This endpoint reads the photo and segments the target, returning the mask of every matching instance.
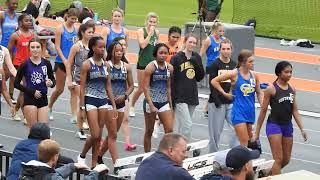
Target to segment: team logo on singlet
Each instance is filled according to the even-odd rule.
[[[290,101],[291,105],[294,101],[294,94],[293,93],[289,93],[289,96],[284,97],[279,99],[278,102],[279,104],[285,101]]]
[[[38,72],[33,72],[31,75],[31,82],[35,85],[39,84],[44,80],[43,76],[44,75]]]
[[[229,70],[224,69],[220,69],[219,71],[218,69],[218,76],[223,75],[221,74],[226,74]],[[222,81],[224,83],[231,83],[231,81],[229,78],[228,80]]]
[[[192,79],[195,77],[195,73],[194,69],[188,69],[186,72],[186,74],[187,78]]]
[[[243,96],[249,96],[249,94],[254,92],[255,90],[255,88],[250,84],[243,84],[240,86],[240,90],[243,92]]]

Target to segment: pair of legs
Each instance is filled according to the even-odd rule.
[[[231,134],[229,137],[229,147],[231,148],[239,144],[238,140],[235,134],[233,126],[231,122],[231,114],[232,104],[222,104],[218,107],[213,103],[209,103],[208,108],[208,114],[209,142],[209,153],[211,153],[219,151],[219,146],[221,134],[223,130],[225,121],[227,122],[231,130]]]
[[[77,117],[77,125],[78,129],[83,129],[84,117],[82,119],[79,112],[79,107],[80,91],[80,87],[79,85],[75,85],[74,88],[69,88],[71,94],[70,101],[72,117]]]
[[[136,93],[134,93],[132,98],[131,107],[134,107],[141,94],[143,93],[143,87],[144,71],[146,70],[142,69],[137,69],[137,73],[138,85],[137,91],[134,92]]]
[[[146,109],[148,108],[144,108],[145,125],[144,142],[144,151],[146,152],[150,152],[151,150],[151,137],[154,130],[154,126],[156,118],[157,113],[159,117],[159,120],[163,125],[165,133],[169,133],[173,131],[173,123],[172,110],[170,110],[169,104],[167,104],[160,108],[158,106],[158,112],[151,112]],[[149,105],[145,102],[146,104],[144,105],[148,106]]]
[[[109,115],[107,108],[103,108],[97,109],[99,108],[89,109],[87,107],[87,112],[86,112],[89,128],[90,126],[90,131],[91,135],[87,139],[80,155],[81,158],[85,158],[86,154],[92,146],[92,162],[91,167],[95,167],[97,165],[97,161],[102,133],[105,122]]]
[[[192,118],[194,111],[196,107],[195,105],[189,105],[185,103],[176,103],[175,106],[175,118],[177,122],[177,127],[178,133],[179,133],[185,136],[188,140],[189,141],[191,140],[192,124]]]
[[[118,110],[118,118],[116,119],[112,119],[112,117],[109,117],[106,122],[106,126],[108,131],[108,135],[107,136],[103,142],[101,148],[100,146],[99,154],[99,158],[102,158],[106,151],[109,149],[110,153],[113,163],[118,159],[118,154],[116,142],[117,138],[117,133],[121,126],[124,116],[124,111]],[[123,107],[123,110],[126,108],[124,107]]]
[[[266,129],[266,134],[267,134],[272,153],[273,157],[275,161],[271,170],[272,175],[276,175],[281,173],[281,169],[286,166],[289,162],[290,161],[293,143],[293,127],[292,123],[289,123],[284,125],[280,125],[275,123],[269,122],[267,122]]]
[[[241,145],[248,146],[248,142],[252,137],[253,136],[252,131],[252,123],[242,122],[244,123],[239,123],[235,125],[234,126],[236,133],[237,136]]]
[[[66,77],[66,73],[65,68],[63,63],[55,63],[55,65],[54,70],[55,68],[56,84],[55,89],[52,93],[51,97],[50,98],[49,105],[48,105],[50,112],[52,109],[53,105],[60,95],[63,93],[65,85]]]
[[[27,125],[30,129],[31,128],[33,124],[37,123],[38,122],[44,123],[48,123],[48,102],[46,94],[41,97],[42,98],[37,99],[33,97],[26,96],[23,98],[22,98],[24,101],[24,106],[23,108],[25,119],[26,117]]]
[[[124,135],[124,139],[126,144],[130,144],[130,137],[129,122],[129,116],[128,109],[129,111],[128,106],[128,101],[126,101],[126,103],[123,117],[122,126],[121,124],[122,131]]]

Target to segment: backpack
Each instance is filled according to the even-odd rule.
[[[256,22],[255,18],[252,18],[250,19],[243,25],[248,26],[252,26],[255,30],[256,26]]]

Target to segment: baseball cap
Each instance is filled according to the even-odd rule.
[[[226,160],[226,165],[228,168],[235,169],[239,169],[241,168],[247,163],[251,160],[256,159],[260,157],[260,152],[257,150],[251,150],[244,146],[240,145],[233,148],[227,153]]]

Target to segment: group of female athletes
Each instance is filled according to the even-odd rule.
[[[0,14],[0,20],[2,27],[2,37],[0,51],[1,92],[11,108],[14,120],[20,120],[17,112],[21,106],[28,128],[37,122],[46,122],[54,119],[52,112],[53,104],[63,92],[66,83],[71,93],[70,101],[72,114],[71,123],[77,123],[78,130],[77,134],[79,138],[87,140],[77,160],[84,163],[87,152],[92,148],[92,167],[103,162],[102,157],[108,149],[114,163],[119,158],[116,143],[117,133],[122,125],[125,138],[125,150],[135,150],[136,145],[129,143],[128,115],[134,116],[134,106],[142,92],[145,97],[143,105],[145,120],[144,151],[148,153],[151,149],[151,138],[156,122],[163,125],[165,134],[174,130],[174,118],[178,123],[177,131],[191,139],[192,117],[195,107],[199,104],[197,87],[197,83],[203,79],[205,73],[200,56],[206,54],[208,61],[206,70],[208,74],[212,73],[209,69],[213,62],[222,59],[229,59],[225,55],[228,50],[232,52],[232,42],[225,41],[223,24],[215,21],[211,32],[201,49],[200,55],[194,50],[197,43],[197,38],[191,34],[185,35],[182,47],[179,43],[181,36],[181,28],[173,26],[169,29],[168,41],[164,43],[159,43],[159,31],[156,29],[159,19],[155,13],[148,13],[144,27],[137,30],[137,37],[140,49],[137,69],[138,87],[129,103],[129,97],[134,89],[132,68],[126,55],[128,39],[128,30],[122,26],[124,15],[122,9],[113,9],[112,14],[112,23],[109,27],[105,27],[100,34],[96,35],[94,21],[89,18],[84,19],[78,28],[75,26],[79,13],[77,9],[71,8],[67,13],[64,23],[56,27],[55,38],[55,46],[57,55],[53,69],[49,60],[44,58],[45,47],[43,41],[38,39],[32,28],[32,17],[27,14],[23,14],[18,17],[15,11],[19,0],[6,0],[8,9]],[[305,141],[307,138],[297,108],[294,87],[288,83],[292,75],[292,65],[284,60],[276,65],[275,72],[277,79],[262,92],[260,85],[259,77],[253,70],[254,55],[250,50],[242,50],[239,55],[237,66],[233,69],[221,71],[211,80],[210,84],[219,94],[232,102],[231,121],[240,144],[247,145],[250,141],[259,139],[260,132],[269,103],[272,109],[265,127],[275,161],[272,171],[273,174],[279,174],[282,167],[289,163],[293,140],[293,125],[291,120],[293,115]],[[254,135],[252,126],[255,122],[255,93],[261,105],[261,109]],[[13,105],[13,87],[17,88],[20,92],[17,103]],[[106,126],[108,133],[107,137],[101,142],[102,130]],[[87,137],[83,130],[87,128],[87,121],[91,136]],[[48,101],[48,88],[55,88]],[[230,83],[231,88],[226,91],[223,83]],[[6,80],[10,77],[9,92],[6,87]]]

